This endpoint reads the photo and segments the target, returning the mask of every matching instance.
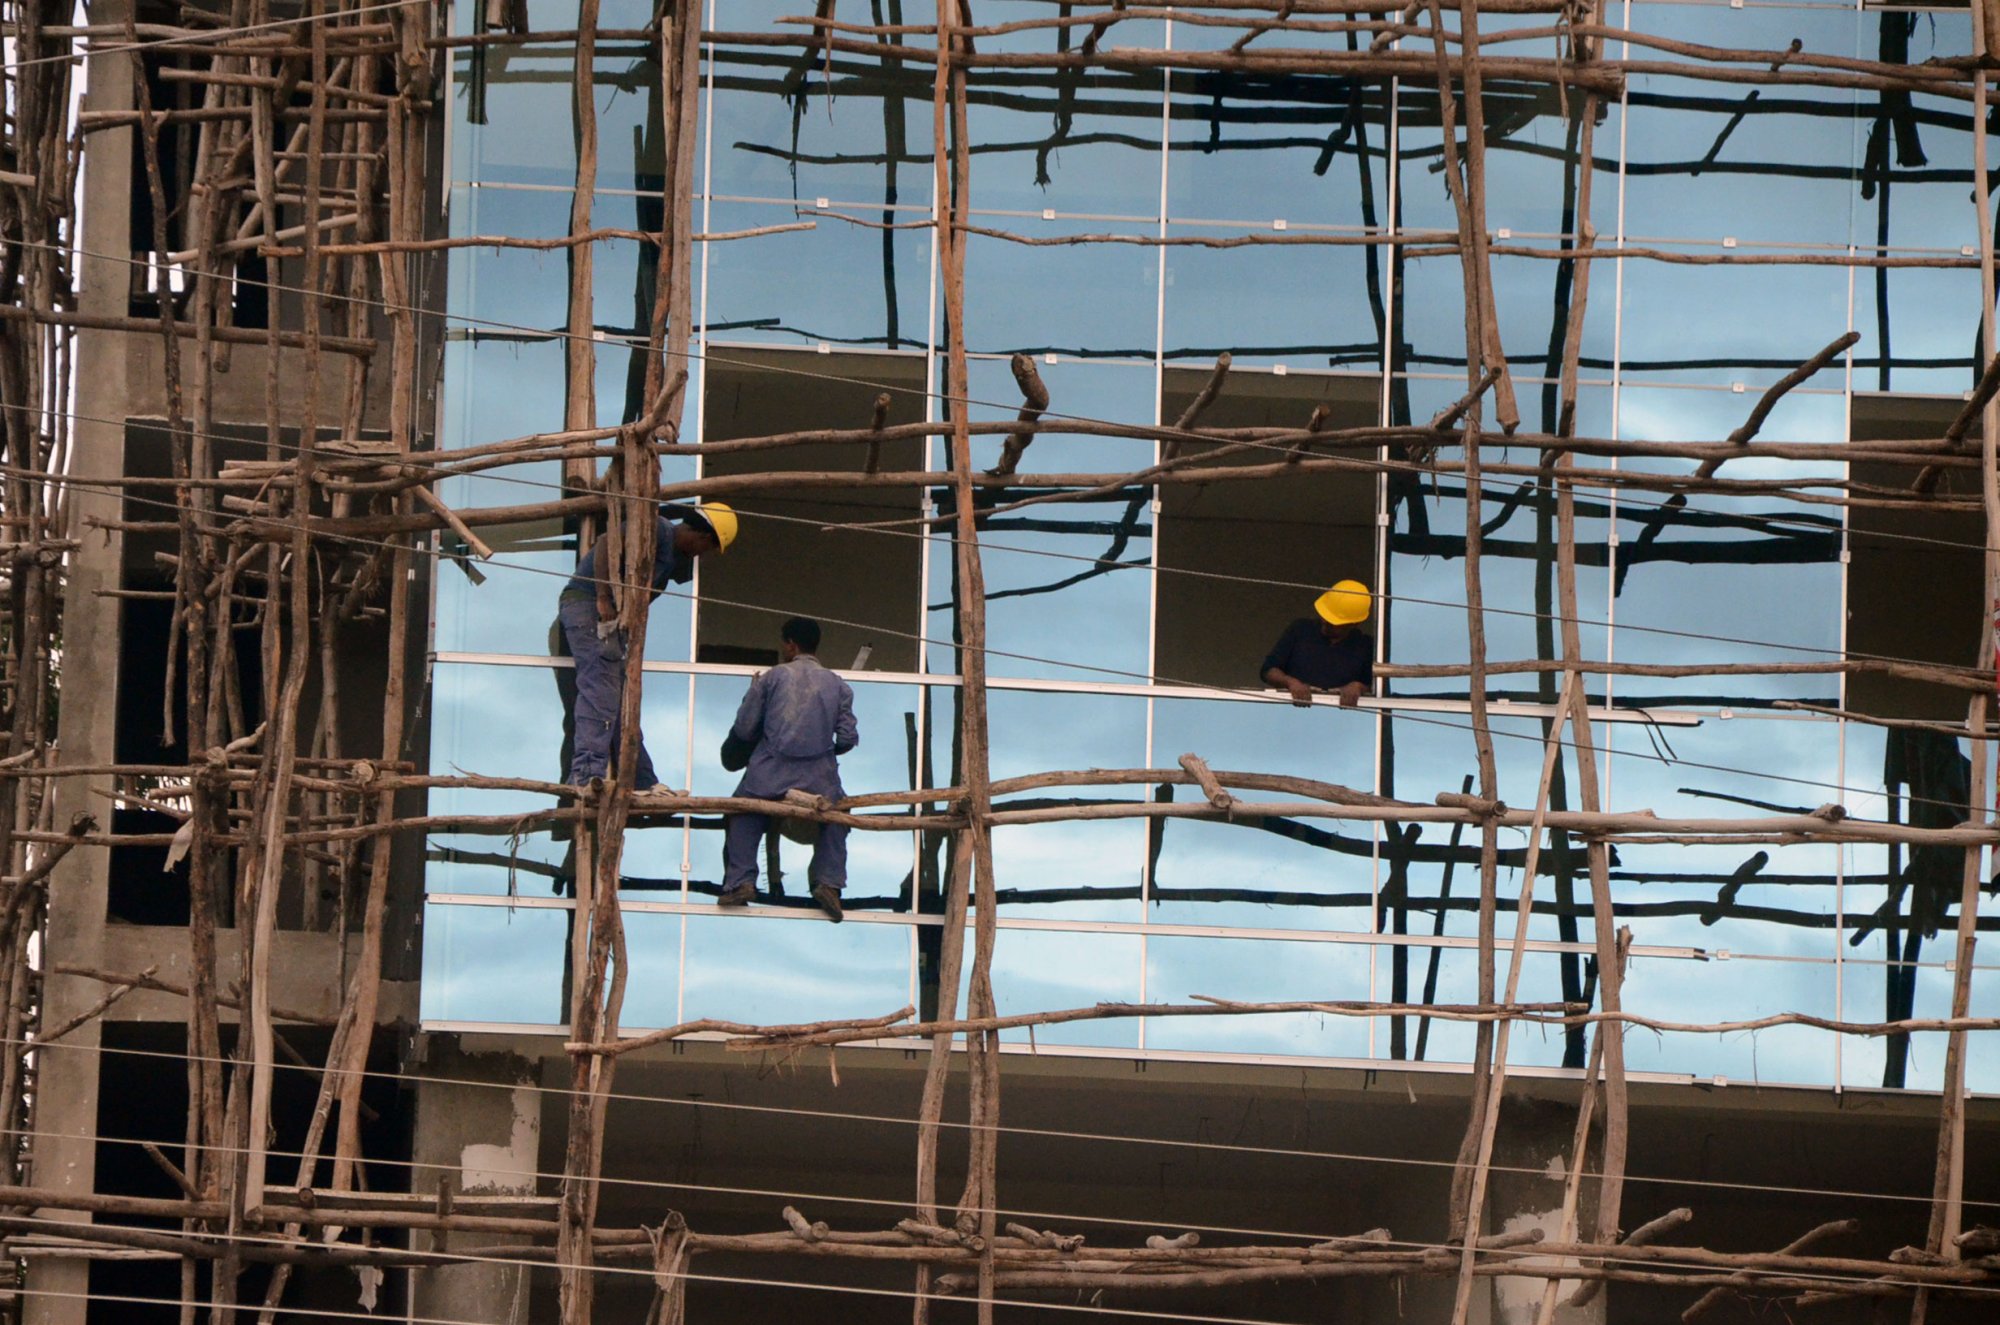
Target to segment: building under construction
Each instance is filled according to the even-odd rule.
[[[1994,929],[2000,390],[1988,136],[2000,5],[1522,0],[816,0],[0,1],[6,92],[0,128],[0,788],[0,1226],[8,1319],[23,1322],[530,1322],[1191,1320],[1493,1323],[1993,1320],[2000,1298],[2000,961],[1976,942]],[[792,616],[816,617],[859,720],[842,798],[742,799],[717,754],[738,703]],[[647,735],[657,787],[626,739],[604,779],[572,785],[557,593],[595,544],[625,637],[620,725]],[[1266,687],[1265,648],[1341,579],[1370,588],[1374,680],[1356,705]],[[654,598],[655,513],[731,504],[736,543]],[[826,823],[852,829],[846,924],[828,925],[807,895],[807,852]],[[754,903],[718,909],[725,821],[771,816]]]

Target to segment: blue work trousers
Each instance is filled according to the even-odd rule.
[[[797,789],[837,800],[845,796],[834,755],[805,759],[792,759],[770,753],[762,747],[755,751],[734,795],[767,800],[782,800],[788,790]],[[746,884],[754,886],[759,878],[759,852],[770,824],[770,816],[751,812],[728,815],[725,834],[723,887],[725,891]],[[808,873],[809,884],[843,890],[846,883],[848,826],[820,823]]]
[[[565,597],[559,604],[559,619],[574,665],[574,751],[568,774],[569,784],[583,786],[595,778],[606,777],[619,742],[625,660],[610,655],[596,633],[598,618],[595,602],[585,599]],[[642,791],[659,783],[640,732],[634,787]]]

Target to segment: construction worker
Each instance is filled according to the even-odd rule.
[[[1367,586],[1355,580],[1339,581],[1314,601],[1315,616],[1297,619],[1289,625],[1263,661],[1260,675],[1266,685],[1289,691],[1294,705],[1309,706],[1315,691],[1338,693],[1342,707],[1353,707],[1373,680],[1374,640],[1356,627],[1369,616],[1373,602]]]
[[[841,678],[821,666],[816,656],[822,632],[817,621],[794,617],[780,628],[782,664],[756,676],[743,700],[729,734],[728,744],[748,752],[746,768],[734,796],[777,801],[794,789],[837,800],[844,796],[836,758],[859,744],[851,688]],[[754,900],[758,873],[757,855],[769,825],[769,815],[733,814],[726,823],[721,907],[743,906]],[[813,902],[835,923],[842,921],[841,894],[846,882],[846,825],[820,824],[808,873]]]
[[[582,558],[560,594],[555,644],[565,647],[575,666],[563,698],[573,715],[573,748],[567,767],[567,782],[580,787],[607,775],[618,741],[627,643],[606,570],[605,540],[601,536]],[[650,590],[655,598],[670,584],[684,584],[692,577],[694,559],[708,553],[725,551],[735,539],[739,521],[733,509],[720,501],[706,501],[674,523],[663,513],[656,517],[656,551]],[[657,785],[658,780],[641,736],[633,789],[643,790]]]

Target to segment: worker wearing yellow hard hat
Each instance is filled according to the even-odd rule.
[[[1308,706],[1316,692],[1337,694],[1342,707],[1353,707],[1373,683],[1374,640],[1358,627],[1369,618],[1373,605],[1372,595],[1365,584],[1348,578],[1338,582],[1314,600],[1314,615],[1293,620],[1265,658],[1259,674],[1266,685],[1288,691],[1295,705]]]
[[[601,536],[582,558],[559,596],[557,627],[551,631],[552,652],[573,658],[573,670],[556,672],[571,723],[566,731],[565,777],[578,786],[608,775],[616,758],[627,646],[606,566],[605,541]],[[655,598],[670,585],[691,580],[696,558],[725,551],[736,539],[740,520],[728,503],[710,500],[689,508],[667,508],[655,517],[656,548],[650,589]],[[641,736],[633,788],[641,790],[657,785],[657,778]]]

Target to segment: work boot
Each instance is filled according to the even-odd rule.
[[[746,882],[723,890],[718,897],[717,902],[718,907],[729,908],[740,908],[748,905],[755,900],[756,893],[755,884]]]
[[[812,888],[811,898],[833,923],[839,923],[844,919],[843,914],[840,889],[825,885],[819,885]]]

